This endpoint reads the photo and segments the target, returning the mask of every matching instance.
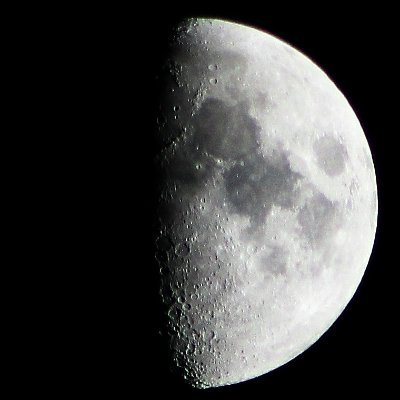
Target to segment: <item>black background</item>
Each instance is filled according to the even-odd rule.
[[[149,397],[183,399],[240,399],[256,395],[264,398],[298,396],[324,398],[332,395],[345,396],[349,393],[365,396],[375,392],[382,398],[388,397],[395,385],[397,335],[396,282],[398,261],[393,258],[397,237],[393,234],[398,164],[396,157],[398,90],[397,40],[395,14],[393,10],[376,7],[357,9],[321,2],[317,8],[292,7],[289,3],[279,10],[273,10],[269,4],[258,5],[242,4],[239,10],[233,11],[230,5],[198,9],[180,4],[167,5],[147,4],[131,9],[114,10],[109,16],[105,8],[96,24],[96,29],[90,30],[86,50],[89,54],[97,45],[103,69],[95,74],[99,98],[108,97],[106,104],[114,110],[105,123],[110,134],[95,137],[97,142],[102,140],[100,156],[105,200],[99,212],[98,227],[114,245],[99,251],[108,267],[96,270],[95,274],[102,274],[102,285],[99,289],[101,306],[96,298],[86,312],[100,333],[87,336],[85,343],[93,350],[87,353],[89,372],[80,379],[89,382],[88,392],[108,390],[118,396],[141,398]],[[351,104],[361,123],[371,148],[377,175],[379,206],[378,226],[375,243],[368,268],[356,293],[346,309],[330,329],[308,350],[289,363],[261,377],[235,385],[215,389],[197,390],[187,386],[169,370],[166,348],[158,332],[161,321],[158,291],[158,272],[153,262],[150,219],[154,212],[152,157],[156,149],[152,135],[158,99],[157,75],[159,66],[167,55],[167,39],[170,28],[182,18],[195,16],[219,18],[252,26],[266,31],[284,40],[308,56],[328,74]]]

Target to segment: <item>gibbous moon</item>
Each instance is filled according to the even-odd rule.
[[[157,134],[161,146],[156,161],[161,175],[157,214],[159,228],[155,242],[162,283],[161,293],[166,315],[165,335],[168,339],[174,364],[188,383],[199,388],[213,387],[237,383],[262,375],[288,362],[312,345],[335,321],[353,296],[366,268],[373,245],[377,221],[377,193],[374,168],[368,143],[358,120],[346,99],[324,72],[303,54],[273,36],[252,28],[219,20],[190,19],[177,28],[161,78],[164,91],[161,99]]]

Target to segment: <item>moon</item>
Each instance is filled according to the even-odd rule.
[[[354,294],[362,278],[372,251],[377,222],[377,191],[374,167],[370,150],[361,126],[349,103],[328,76],[306,56],[277,38],[254,28],[220,20],[206,19],[188,19],[177,27],[160,80],[163,88],[156,131],[159,147],[156,162],[160,177],[158,186],[156,256],[161,276],[161,295],[166,318],[163,334],[167,337],[174,366],[189,384],[198,388],[216,387],[241,382],[267,373],[290,361],[319,339],[339,316]]]

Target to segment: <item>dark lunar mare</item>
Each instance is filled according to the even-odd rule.
[[[184,187],[183,191],[195,195],[204,188],[205,183],[218,173],[222,173],[227,202],[233,212],[250,218],[253,228],[262,223],[270,210],[273,204],[286,208],[292,207],[296,197],[295,184],[303,176],[291,170],[287,154],[282,150],[277,151],[274,157],[268,158],[262,154],[260,146],[260,137],[261,128],[257,122],[249,113],[247,102],[242,102],[232,105],[215,98],[208,98],[203,103],[193,120],[193,132],[189,133],[168,162],[166,168],[163,172],[166,186],[173,184],[180,187]],[[173,206],[171,203],[164,211],[165,215],[172,212],[168,219],[174,218]]]

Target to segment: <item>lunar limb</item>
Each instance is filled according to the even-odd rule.
[[[186,21],[178,27],[165,70],[158,128],[160,147],[157,163],[161,174],[158,204],[159,233],[156,239],[157,258],[162,276],[161,293],[168,319],[165,333],[168,337],[174,362],[190,385],[201,388],[232,384],[262,375],[286,363],[307,349],[332,325],[355,293],[368,263],[374,241],[377,219],[377,193],[374,168],[368,143],[358,120],[346,99],[324,72],[305,56],[277,38],[252,28],[218,20],[195,19]]]

